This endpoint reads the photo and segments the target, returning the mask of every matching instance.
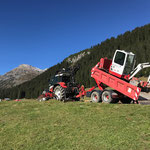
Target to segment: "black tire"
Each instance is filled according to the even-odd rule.
[[[91,101],[95,103],[97,103],[101,101],[101,100],[99,92],[95,91],[91,94]]]
[[[132,100],[132,99],[128,97],[125,97],[119,100],[124,104],[130,104]]]
[[[54,90],[54,94],[57,100],[59,100],[64,101],[65,99],[65,89],[63,88],[59,85],[55,87]]]
[[[114,100],[112,97],[112,91],[106,90],[104,90],[102,94],[102,102],[105,103],[118,103],[119,100],[115,98]]]

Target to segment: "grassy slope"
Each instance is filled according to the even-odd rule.
[[[28,149],[32,150],[39,149],[53,149],[51,150],[58,149],[70,150],[73,149],[87,149],[91,150],[104,149],[137,149],[150,149],[150,106],[135,105],[111,104],[98,104],[78,102],[72,102],[64,103],[56,101],[39,102],[26,100],[19,102],[9,101],[11,102],[0,102],[0,149],[14,149],[23,150]]]

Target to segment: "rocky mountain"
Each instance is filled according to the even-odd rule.
[[[70,56],[65,60],[69,63],[75,64],[76,63],[81,59],[87,55],[90,55],[91,52],[87,51],[83,51],[85,52],[82,52],[78,54]]]
[[[34,67],[30,65],[24,64],[23,64],[18,67],[10,71],[5,74],[0,76],[0,88],[10,88],[18,85],[30,80],[34,78],[38,75],[44,72],[45,71],[38,68]]]

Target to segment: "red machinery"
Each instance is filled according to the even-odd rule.
[[[88,96],[91,96],[91,100],[94,102],[99,102],[101,101],[107,103],[117,103],[120,99],[122,103],[130,103],[132,100],[137,102],[138,104],[138,98],[140,94],[141,88],[131,84],[131,82],[130,82],[135,75],[142,69],[145,68],[150,67],[150,63],[145,63],[139,64],[134,70],[135,62],[135,56],[134,54],[130,52],[126,52],[123,50],[116,50],[113,60],[110,60],[106,58],[101,58],[97,65],[91,69],[91,76],[95,79],[97,86],[91,88],[91,89],[84,93],[88,93]],[[143,85],[145,87],[150,84],[150,76],[147,83],[146,81]],[[112,88],[112,90],[105,90],[106,86]],[[98,86],[99,90],[94,90]]]
[[[101,58],[100,60],[95,67],[92,68],[91,73],[91,77],[95,79],[97,86],[93,87],[87,91],[85,91],[84,86],[79,87],[74,81],[74,76],[78,68],[73,69],[68,71],[64,69],[60,71],[51,79],[50,83],[49,92],[47,92],[43,93],[42,99],[45,100],[49,98],[55,98],[59,100],[62,100],[77,99],[81,97],[86,95],[90,97],[93,102],[101,102],[101,101],[105,103],[116,103],[120,100],[123,103],[131,103],[131,101],[136,102],[138,103],[138,99],[140,94],[141,89],[145,88],[147,89],[150,85],[150,75],[147,82],[143,82],[139,80],[138,81],[136,85],[132,82],[134,77],[138,72],[144,68],[150,67],[150,63],[144,63],[138,64],[136,68],[135,65],[135,56],[136,55],[131,52],[127,52],[123,50],[116,50],[116,51],[112,60],[110,60],[106,58]],[[111,90],[106,89],[106,87],[110,87],[112,89]],[[95,90],[96,88],[98,86],[99,90]]]
[[[74,67],[65,69],[64,68],[56,72],[56,74],[52,77],[51,77],[49,85],[49,90],[45,91],[43,91],[43,93],[38,99],[39,101],[43,101],[54,98],[55,99],[62,101],[75,100],[79,100],[79,97],[75,97],[79,94],[79,90],[80,86],[75,82],[74,76],[77,71],[78,71],[79,67],[78,66]]]
[[[45,90],[41,93],[43,94],[39,96],[38,99],[40,101],[45,101],[53,98],[54,96],[53,90],[52,89],[50,90]]]

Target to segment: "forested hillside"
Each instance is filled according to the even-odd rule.
[[[49,80],[52,75],[56,73],[55,72],[63,67],[67,67],[67,66],[79,64],[81,69],[77,72],[76,77],[76,81],[81,84],[83,84],[87,87],[90,87],[96,83],[93,80],[90,76],[90,72],[92,67],[95,66],[100,59],[101,57],[105,57],[112,58],[115,50],[118,49],[123,49],[129,51],[131,51],[136,54],[137,58],[137,63],[146,62],[150,62],[150,24],[144,26],[139,28],[139,27],[130,32],[130,31],[124,32],[126,33],[120,35],[119,34],[117,38],[111,37],[110,39],[106,39],[105,41],[90,48],[82,51],[71,56],[67,58],[62,62],[50,68],[45,72],[38,76],[32,80],[11,89],[1,89],[0,92],[0,98],[8,97],[13,98],[34,98],[38,97],[45,88],[48,88]],[[137,75],[141,76],[146,76],[150,73],[150,69],[145,69],[147,70],[144,70]]]

